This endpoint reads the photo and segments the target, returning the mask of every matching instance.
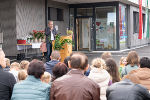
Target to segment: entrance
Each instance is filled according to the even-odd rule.
[[[91,36],[91,28],[92,18],[76,18],[76,27],[77,41],[77,50],[85,50],[90,51],[91,45],[90,46],[91,42],[90,44]]]

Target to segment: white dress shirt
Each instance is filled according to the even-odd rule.
[[[51,32],[51,40],[54,40],[54,37],[52,31]]]

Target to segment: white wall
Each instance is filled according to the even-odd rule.
[[[132,2],[138,4],[139,4],[139,0],[127,0]],[[147,1],[147,0],[142,0],[142,4],[145,8]],[[150,7],[150,0],[148,0],[149,2],[148,1],[149,5],[149,9]]]
[[[45,28],[45,0],[16,0],[16,23],[17,39],[19,39],[23,37],[25,37],[34,30],[44,30]]]

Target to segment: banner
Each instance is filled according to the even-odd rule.
[[[147,25],[146,38],[150,39],[149,38],[149,13],[148,4],[148,0],[147,1],[146,11],[147,17]]]
[[[138,39],[142,39],[142,32],[143,34],[142,28],[143,24],[142,11],[142,0],[139,0],[139,34]]]

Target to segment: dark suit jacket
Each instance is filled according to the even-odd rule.
[[[10,100],[11,98],[12,93],[14,85],[16,82],[15,78],[14,77],[11,73],[3,71],[3,69],[0,65],[0,100]]]
[[[119,82],[117,82],[113,84],[109,87],[108,86],[106,93],[107,91],[106,98],[107,96],[107,100],[150,100],[150,96],[149,92],[146,88],[141,85],[132,83],[130,80],[126,79],[123,80]]]
[[[51,34],[50,28],[48,26],[45,30],[46,39],[46,43],[49,43],[50,42],[48,38]],[[55,36],[57,33],[55,27],[52,31],[54,38],[55,40]]]

